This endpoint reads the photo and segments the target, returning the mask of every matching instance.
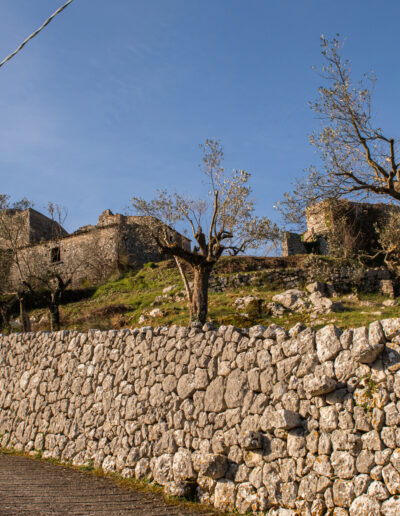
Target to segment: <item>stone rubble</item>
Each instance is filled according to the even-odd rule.
[[[231,326],[193,325],[189,328],[149,326],[134,330],[11,334],[0,338],[0,446],[30,453],[42,452],[42,456],[78,465],[93,465],[126,477],[147,478],[165,486],[166,493],[181,497],[195,490],[199,500],[223,510],[262,512],[272,515],[400,515],[400,318],[373,322],[369,327],[343,331],[331,324],[317,331],[299,324],[289,331],[275,325],[240,329]]]

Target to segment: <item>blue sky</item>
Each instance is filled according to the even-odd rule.
[[[196,195],[202,190],[199,145],[208,137],[219,137],[224,147],[226,169],[243,168],[252,173],[251,183],[257,200],[257,213],[279,220],[273,205],[290,187],[290,182],[311,164],[318,164],[318,157],[308,142],[308,134],[319,125],[307,103],[315,97],[321,80],[311,68],[321,66],[319,35],[334,36],[337,32],[346,38],[344,53],[352,62],[355,79],[371,69],[376,73],[375,110],[377,123],[395,138],[400,107],[398,88],[400,81],[398,24],[400,17],[400,2],[396,0],[375,1],[369,0],[279,0],[76,0],[14,58],[0,69],[0,192],[10,194],[14,200],[27,196],[41,211],[50,200],[67,207],[69,214],[65,227],[71,231],[82,225],[95,222],[103,209],[123,212],[133,195],[151,199],[160,187]],[[0,61],[64,2],[52,0],[0,0]]]

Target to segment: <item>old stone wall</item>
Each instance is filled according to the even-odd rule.
[[[166,327],[102,332],[93,330],[83,334],[71,331],[0,336],[0,422],[1,446],[52,457],[77,465],[90,464],[108,471],[119,471],[123,476],[146,477],[163,485],[170,494],[181,495],[195,489],[200,500],[222,509],[236,509],[240,512],[271,510],[269,514],[302,515],[394,515],[400,512],[400,318],[371,323],[368,328],[342,331],[331,324],[317,331],[297,325],[288,332],[277,326],[241,330],[233,327]]]
[[[307,254],[307,251],[301,239],[301,235],[296,233],[290,232],[286,232],[283,234],[282,247],[282,256],[284,257],[301,254]]]
[[[50,231],[54,222],[34,210],[29,209],[21,212],[13,210],[13,216],[19,223],[18,228],[21,232],[21,246],[16,252],[9,274],[5,274],[8,291],[16,290],[20,285],[22,280],[32,282],[32,278],[36,278],[39,287],[42,279],[51,276],[53,272],[58,273],[66,282],[72,277],[71,287],[78,287],[85,281],[92,283],[103,281],[118,268],[127,266],[136,267],[151,261],[159,261],[166,258],[160,251],[151,233],[151,225],[156,220],[150,217],[115,215],[108,210],[100,214],[98,226],[85,226],[69,236],[59,225],[56,237]],[[171,236],[186,249],[190,250],[190,240],[170,229]],[[1,260],[0,267],[9,266]],[[0,250],[2,245],[0,234]]]
[[[278,268],[268,269],[252,272],[239,273],[228,275],[213,275],[210,280],[210,288],[215,291],[223,291],[227,289],[238,288],[245,286],[263,286],[267,288],[272,286],[282,288],[303,288],[308,282],[321,281],[332,284],[337,293],[347,293],[355,289],[365,292],[371,292],[387,294],[388,284],[392,285],[393,295],[399,295],[399,280],[387,268],[381,267],[368,269],[360,267],[344,266],[333,266],[321,262],[302,267]]]
[[[76,234],[58,240],[54,240],[20,249],[18,253],[18,265],[15,261],[11,267],[8,282],[8,286],[10,290],[16,289],[20,282],[21,274],[24,279],[32,278],[44,278],[53,271],[59,273],[65,281],[72,277],[72,286],[79,286],[85,279],[92,282],[103,280],[116,268],[120,252],[119,239],[119,231],[117,226],[110,226]],[[58,254],[53,252],[58,248]]]

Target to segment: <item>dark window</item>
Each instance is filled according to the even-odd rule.
[[[58,247],[56,247],[51,249],[51,263],[55,263],[60,262],[60,248]]]

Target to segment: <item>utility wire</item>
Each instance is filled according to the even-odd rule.
[[[50,22],[70,4],[71,4],[73,0],[68,0],[65,4],[56,10],[40,27],[23,41],[14,52],[7,56],[4,60],[0,62],[0,67],[2,66],[19,52],[20,52],[25,45],[32,39],[40,33]]]

